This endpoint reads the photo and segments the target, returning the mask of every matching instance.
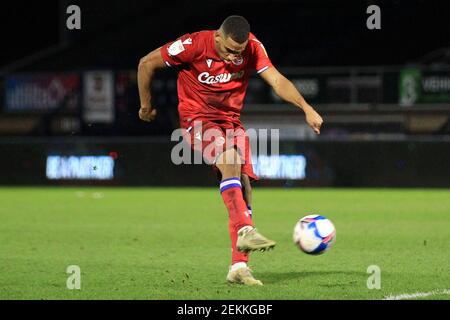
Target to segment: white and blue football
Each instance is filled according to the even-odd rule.
[[[316,215],[309,215],[300,219],[295,226],[293,237],[294,242],[300,250],[308,254],[315,255],[322,254],[329,250],[334,244],[336,240],[336,230],[332,222],[324,216]]]

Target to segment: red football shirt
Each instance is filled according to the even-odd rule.
[[[250,34],[248,44],[241,55],[242,59],[231,63],[227,63],[220,59],[215,49],[214,36],[214,30],[207,30],[184,35],[173,42],[168,43],[162,47],[161,54],[167,66],[179,66],[177,86],[179,101],[178,108],[182,127],[187,127],[190,122],[197,118],[203,119],[239,122],[241,112],[249,79],[253,71],[260,73],[268,69],[272,64],[262,44],[254,35]]]

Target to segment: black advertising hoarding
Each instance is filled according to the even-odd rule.
[[[33,74],[17,74],[6,77],[5,82],[5,107],[7,112],[51,112],[59,108],[63,102],[67,98],[65,106],[66,110],[76,110],[79,105],[79,101],[81,80],[79,74],[75,73],[37,73]]]
[[[410,106],[421,103],[425,104],[446,104],[450,106],[450,71],[441,70],[437,71],[427,70],[422,70],[418,68],[406,68],[399,72],[399,103],[403,106]]]

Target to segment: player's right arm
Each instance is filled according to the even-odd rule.
[[[150,53],[141,59],[138,68],[138,84],[141,107],[139,113],[140,118],[145,121],[151,121],[155,119],[156,115],[156,111],[151,104],[151,94],[150,90],[151,84],[155,71],[161,68],[179,66],[191,63],[201,48],[199,49],[195,40],[196,34],[186,34],[173,41],[168,43]]]
[[[140,106],[139,115],[140,119],[149,122],[154,120],[156,116],[156,109],[153,108],[151,102],[151,84],[156,70],[167,66],[165,64],[161,54],[161,47],[155,50],[154,50],[142,58],[140,60],[138,67],[137,77],[140,101]]]

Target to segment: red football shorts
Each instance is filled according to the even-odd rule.
[[[237,150],[241,160],[241,173],[247,175],[252,180],[258,180],[258,177],[254,174],[251,158],[251,151],[249,139],[241,123],[233,123],[228,121],[200,119],[198,118],[189,123],[189,125],[182,126],[184,140],[190,145],[193,150],[201,153],[204,161],[208,164],[213,166],[214,170],[218,173],[219,180],[221,180],[221,173],[215,165],[217,158],[225,151],[233,148]]]

